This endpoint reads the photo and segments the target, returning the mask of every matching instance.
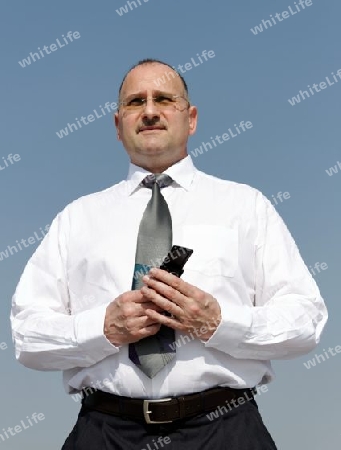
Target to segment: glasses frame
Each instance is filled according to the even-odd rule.
[[[184,99],[187,103],[187,110],[191,106],[190,102],[185,96],[181,95],[175,95],[163,93],[161,93],[157,95],[152,97],[151,98],[155,106],[158,108],[159,106],[156,102],[155,104],[155,99],[164,96],[162,95],[166,95],[170,97],[174,100],[175,99],[180,98]],[[142,98],[144,97],[138,97],[142,102],[142,104],[141,105],[136,107],[136,109],[132,108],[131,109],[127,108],[127,111],[136,112],[140,111],[144,109],[147,103],[148,97]],[[132,99],[127,101],[128,100],[118,102],[118,106],[123,106],[123,108],[127,107],[127,103],[135,98],[133,96]],[[174,106],[174,109],[177,109],[175,105],[168,105],[170,106]],[[139,95],[137,94],[136,94],[136,98]],[[185,110],[180,110],[183,111]]]

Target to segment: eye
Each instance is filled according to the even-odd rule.
[[[155,102],[161,104],[169,104],[174,102],[173,98],[170,96],[164,95],[160,95],[156,97],[155,98]]]
[[[127,106],[142,106],[144,102],[144,99],[139,97],[137,97],[132,99],[127,102]]]

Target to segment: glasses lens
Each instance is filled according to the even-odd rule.
[[[172,110],[176,109],[180,111],[182,111],[186,109],[188,104],[187,100],[182,97],[172,96],[162,95],[154,98],[154,102],[160,110]]]
[[[183,111],[186,109],[188,109],[190,105],[188,101],[184,98],[182,97],[178,97],[177,99],[176,97],[176,102],[175,107],[176,109],[182,112]]]
[[[156,107],[161,111],[178,109],[176,110],[182,111],[186,109],[189,105],[187,100],[182,97],[177,97],[170,95],[160,95],[153,98],[153,102]],[[136,97],[128,101],[122,102],[123,108],[127,111],[137,112],[144,108],[147,102],[147,99],[141,97]]]

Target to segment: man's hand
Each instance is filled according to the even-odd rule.
[[[134,290],[125,292],[119,296],[111,303],[107,306],[104,327],[104,333],[107,339],[114,345],[119,346],[125,344],[136,342],[145,337],[156,334],[160,330],[161,323],[147,315],[145,311],[159,312],[163,310],[143,295],[140,290]]]
[[[147,285],[141,288],[141,292],[144,296],[147,299],[162,310],[168,311],[174,317],[168,317],[159,313],[155,308],[146,308],[145,313],[151,320],[178,330],[184,331],[188,333],[194,331],[198,338],[203,340],[207,340],[211,337],[221,321],[221,312],[219,304],[215,298],[211,295],[175,276],[163,270],[154,268],[141,279]]]

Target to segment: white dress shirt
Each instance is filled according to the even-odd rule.
[[[82,197],[68,205],[53,221],[48,233],[27,264],[14,294],[11,318],[17,359],[25,366],[39,370],[64,370],[65,391],[74,393],[87,386],[130,397],[159,398],[201,391],[216,386],[246,388],[270,382],[275,376],[269,360],[292,358],[309,352],[316,346],[327,319],[327,310],[314,280],[302,259],[291,235],[274,207],[258,190],[246,185],[220,179],[197,170],[189,155],[165,171],[175,182],[161,190],[172,214],[173,243],[195,250],[185,266],[183,279],[214,296],[220,304],[222,320],[212,337],[205,343],[199,337],[182,339],[178,331],[175,338],[180,340],[175,359],[164,367],[152,380],[148,378],[128,359],[128,345],[115,347],[104,336],[103,329],[106,307],[123,292],[131,290],[137,237],[140,220],[151,195],[151,190],[138,185],[149,172],[131,163],[127,179],[103,191]]]

